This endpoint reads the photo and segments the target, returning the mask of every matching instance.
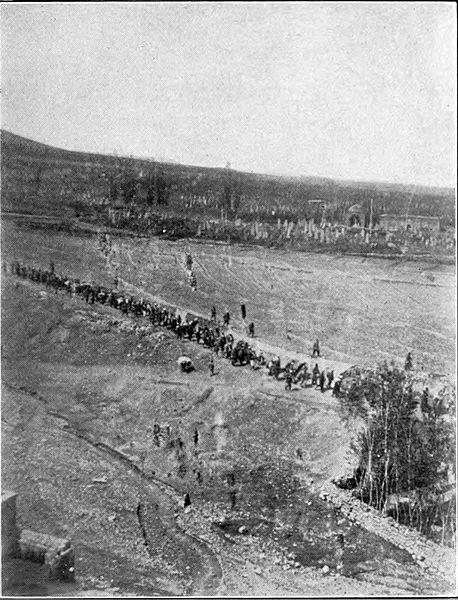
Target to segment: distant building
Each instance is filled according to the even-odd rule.
[[[440,221],[439,217],[434,217],[415,215],[407,216],[388,214],[381,214],[379,221],[379,228],[388,231],[405,230],[418,231],[422,229],[427,229],[434,233],[439,233],[440,229]]]

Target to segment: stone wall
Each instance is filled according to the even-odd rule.
[[[17,493],[5,490],[1,492],[2,531],[2,561],[9,557],[17,556],[19,551],[19,530],[16,523],[16,505]]]
[[[384,539],[407,551],[417,563],[428,572],[439,575],[446,581],[455,583],[456,575],[455,550],[438,544],[428,539],[416,530],[400,524],[390,517],[383,516],[380,512],[352,496],[350,492],[339,488],[331,482],[325,482],[320,489],[320,498],[331,503],[337,508],[350,520],[362,526],[369,531],[378,535]]]

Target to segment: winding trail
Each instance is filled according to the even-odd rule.
[[[175,513],[179,510],[179,506],[182,501],[182,494],[173,485],[154,475],[145,473],[130,457],[102,441],[96,439],[80,429],[64,414],[49,408],[47,400],[39,394],[23,385],[19,387],[3,380],[3,384],[13,390],[18,391],[31,395],[43,404],[48,415],[65,422],[62,430],[82,440],[97,450],[128,469],[140,479],[151,490],[154,500],[148,503],[148,507],[155,509],[155,518],[160,521],[173,549],[179,548],[181,552],[169,554],[170,559],[179,564],[183,558],[190,563],[189,575],[190,579],[186,591],[187,595],[198,596],[216,595],[222,581],[223,574],[221,566],[217,558],[208,543],[194,535],[186,532],[175,522]],[[147,549],[152,545],[148,523],[149,519],[145,515],[145,509],[143,504],[142,509],[137,511],[140,529]],[[158,490],[161,496],[159,505],[155,500],[158,496]]]

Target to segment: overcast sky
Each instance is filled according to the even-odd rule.
[[[258,172],[324,176],[346,179],[375,180],[454,186],[456,154],[456,30],[455,7],[453,3],[215,3],[2,4],[2,127],[15,133],[63,148],[167,158],[190,164],[224,166],[229,160],[233,168]]]

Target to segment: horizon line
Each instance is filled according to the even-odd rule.
[[[348,178],[339,178],[322,175],[288,174],[276,172],[264,172],[249,170],[245,170],[222,166],[206,166],[197,164],[182,162],[172,159],[162,159],[149,156],[117,153],[117,151],[111,152],[102,152],[90,150],[72,149],[52,145],[14,132],[1,126],[0,131],[5,132],[20,138],[58,150],[66,152],[82,153],[115,158],[149,161],[157,163],[178,165],[188,167],[207,169],[224,170],[228,169],[237,172],[252,175],[256,175],[264,177],[278,177],[286,179],[319,179],[338,183],[349,184],[383,185],[410,188],[414,187],[435,190],[444,190],[456,192],[457,186],[455,181],[455,186],[447,185],[438,185],[415,183],[401,183],[396,181],[360,179]]]

